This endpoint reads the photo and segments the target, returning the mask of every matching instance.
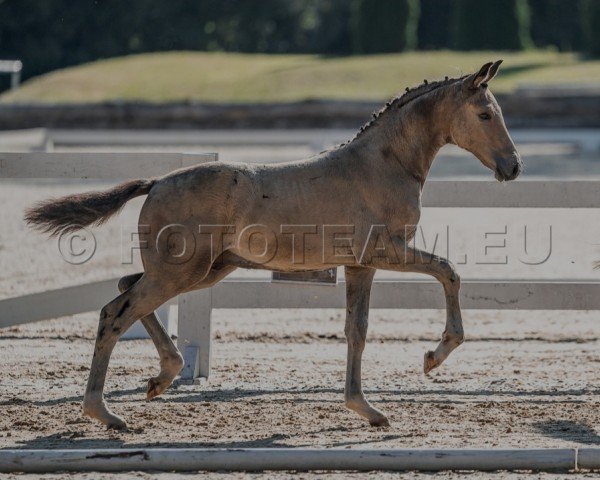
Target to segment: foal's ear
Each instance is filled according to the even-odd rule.
[[[469,76],[464,80],[464,84],[467,88],[472,89],[477,89],[481,84],[485,82],[488,77],[490,69],[495,65],[493,62],[488,62],[482,66],[478,72],[473,74]]]
[[[504,60],[500,59],[493,63],[491,67],[489,68],[487,77],[485,80],[486,83],[490,81],[495,77],[497,73],[499,68],[503,61]]]

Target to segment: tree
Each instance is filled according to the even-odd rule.
[[[450,15],[452,4],[447,0],[422,0],[420,7],[420,14],[418,26],[418,49],[433,49],[448,48],[450,43]]]
[[[0,0],[0,57],[21,59],[24,63],[24,78],[59,68],[99,59],[135,53],[174,50],[219,50],[274,53],[295,51],[300,12],[303,3],[310,1],[266,0],[255,1],[235,0],[114,0],[79,0],[75,2],[66,0]]]
[[[452,43],[455,48],[462,50],[494,49],[517,50],[529,47],[531,43],[529,28],[529,8],[527,0],[455,0],[451,15]]]
[[[379,53],[398,52],[415,48],[417,44],[417,34],[419,11],[419,0],[354,0],[352,7],[351,20],[351,25],[353,41],[353,49],[355,53]]]
[[[581,5],[582,17],[582,22],[585,35],[585,49],[588,54],[595,57],[600,57],[600,3],[596,0],[583,0]]]
[[[296,0],[298,16],[297,35],[294,42],[294,52],[305,52],[325,54],[347,54],[352,53],[352,41],[350,27],[351,3],[347,0]]]
[[[531,12],[531,34],[534,44],[539,47],[555,46],[562,51],[580,50],[583,44],[582,17],[582,13],[581,8],[582,4],[580,0],[529,0]]]

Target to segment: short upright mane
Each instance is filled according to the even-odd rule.
[[[381,115],[393,108],[402,108],[413,100],[442,87],[453,84],[464,79],[469,75],[465,75],[457,78],[451,78],[445,77],[444,80],[429,82],[426,80],[418,86],[411,89],[407,87],[404,93],[395,97],[388,101],[382,109],[372,114],[372,119],[362,126],[353,138],[339,146],[338,148],[349,144],[355,140],[370,127],[374,125]]]

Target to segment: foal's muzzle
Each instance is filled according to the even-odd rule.
[[[508,181],[513,180],[518,177],[522,170],[523,166],[520,156],[517,152],[513,152],[510,156],[496,159],[496,165],[495,178],[499,181]]]

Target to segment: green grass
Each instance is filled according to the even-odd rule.
[[[383,100],[426,78],[432,80],[471,72],[487,61],[503,58],[505,62],[498,78],[491,84],[495,92],[511,91],[521,84],[547,84],[592,83],[600,81],[600,61],[584,61],[575,55],[548,51],[528,51],[521,53],[493,52],[459,52],[441,51],[382,55],[341,57],[323,57],[311,55],[271,55],[193,52],[175,52],[139,55],[109,59],[53,72],[27,81],[18,91],[6,93],[0,97],[0,102],[98,102],[112,100],[140,100],[158,102],[190,100],[208,102],[280,102],[310,99],[340,99]]]

